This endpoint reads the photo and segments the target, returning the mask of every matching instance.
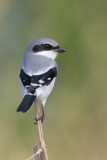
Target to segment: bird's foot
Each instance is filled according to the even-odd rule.
[[[33,124],[37,124],[37,122],[41,120],[42,124],[45,118],[45,116],[43,115],[41,116],[39,118],[35,118],[36,122]]]

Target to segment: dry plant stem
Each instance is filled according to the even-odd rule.
[[[44,139],[42,125],[41,120],[40,120],[38,121],[37,122],[38,131],[39,139],[39,143],[41,150],[42,148],[42,153],[40,155],[41,160],[48,160],[48,155],[47,154],[46,147]],[[35,106],[36,118],[39,118],[40,116],[40,112],[39,105],[38,101],[36,101],[34,102]]]
[[[35,146],[34,150],[34,154],[25,160],[31,160],[34,156],[35,158],[35,160],[40,160],[39,155],[42,151],[40,148],[39,151],[37,146]]]
[[[34,154],[36,154],[35,156],[35,160],[40,160],[40,154],[37,154],[38,151],[38,146],[35,146],[34,149]]]

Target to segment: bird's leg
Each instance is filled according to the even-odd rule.
[[[36,123],[33,124],[37,124],[37,122],[37,121],[41,120],[42,124],[45,118],[44,107],[42,105],[42,116],[38,117],[40,118],[36,118],[35,117]]]

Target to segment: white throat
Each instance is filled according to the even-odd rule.
[[[41,55],[45,56],[54,60],[57,56],[58,53],[54,51],[42,51],[35,54],[37,55]]]

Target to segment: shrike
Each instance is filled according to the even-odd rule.
[[[53,89],[57,74],[57,65],[55,61],[55,59],[59,53],[65,52],[65,49],[59,46],[57,42],[51,39],[45,38],[40,38],[31,43],[29,47],[27,49],[24,56],[23,62],[20,73],[21,84],[21,88],[23,93],[23,99],[21,103],[17,109],[17,112],[21,111],[23,113],[30,109],[30,108],[32,104],[35,100],[39,100],[41,102],[42,110],[42,116],[37,120],[43,120],[44,118],[44,109],[43,109],[45,105],[47,97],[48,97],[52,90]]]

